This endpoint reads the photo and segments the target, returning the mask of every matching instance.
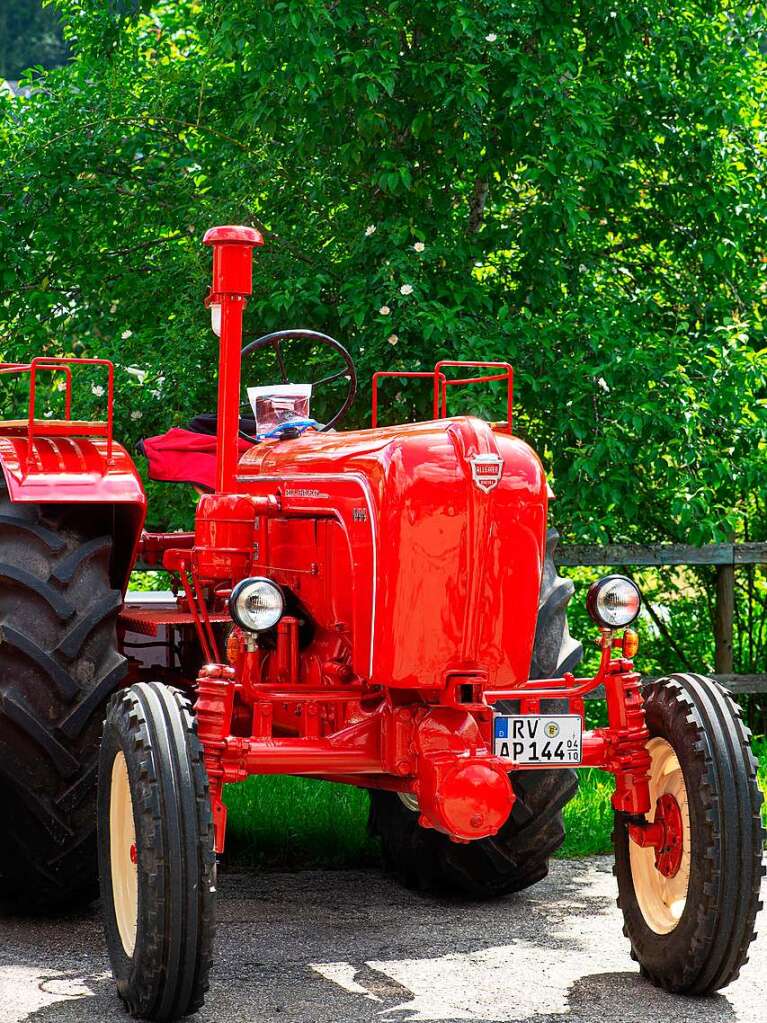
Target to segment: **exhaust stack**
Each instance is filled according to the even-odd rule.
[[[257,230],[245,226],[218,226],[206,231],[203,241],[213,248],[213,275],[211,288],[205,302],[211,312],[214,329],[218,326],[219,344],[217,444],[216,493],[233,492],[238,456],[242,331],[243,312],[248,298],[252,292],[252,249],[263,244],[263,237]]]

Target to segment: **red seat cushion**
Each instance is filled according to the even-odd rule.
[[[145,439],[141,442],[140,449],[147,459],[150,480],[187,483],[211,490],[215,488],[216,451],[217,441],[215,436],[176,427],[161,435]],[[238,440],[240,454],[249,449],[253,445],[240,436]]]

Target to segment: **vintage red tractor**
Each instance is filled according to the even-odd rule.
[[[259,233],[246,227],[219,227],[204,238],[213,249],[213,284],[207,300],[220,344],[218,411],[203,432],[174,432],[144,444],[154,476],[202,484],[194,534],[144,534],[145,495],[130,456],[112,437],[113,367],[99,360],[39,358],[0,371],[29,376],[29,415],[0,425],[0,456],[5,480],[0,509],[0,780],[6,831],[0,851],[1,893],[49,899],[92,892],[93,778],[98,758],[98,852],[107,941],[118,988],[131,1014],[155,1020],[172,1020],[202,1005],[213,948],[216,857],[224,848],[226,820],[223,786],[259,773],[312,776],[364,787],[370,794],[370,828],[379,836],[386,866],[408,885],[459,889],[481,897],[500,897],[540,881],[563,838],[562,808],[577,790],[576,766],[599,767],[615,776],[615,865],[627,937],[646,977],[670,991],[705,994],[731,983],[745,961],[759,905],[763,837],[755,762],[739,709],[716,682],[698,675],[671,675],[643,687],[632,665],[641,595],[632,581],[616,574],[599,580],[587,595],[602,660],[593,678],[573,675],[582,649],[569,635],[565,611],[574,587],[553,566],[554,533],[547,533],[548,487],[539,458],[512,430],[512,368],[505,363],[440,362],[422,377],[433,390],[432,419],[393,427],[377,427],[378,382],[373,378],[373,428],[339,433],[332,429],[352,402],[357,384],[352,360],[338,341],[309,331],[286,331],[242,345],[242,320]],[[306,388],[294,387],[285,368],[284,345],[324,344],[343,364],[314,386],[340,380],[347,393],[323,426],[309,418]],[[506,384],[507,405],[503,422],[447,414],[448,395],[457,385]],[[241,355],[273,350],[283,383],[261,392],[254,423],[241,415]],[[72,375],[82,364],[101,366],[107,378],[107,421],[81,422],[72,417]],[[136,560],[168,570],[177,582],[173,605],[122,603]],[[65,380],[66,411],[59,421],[36,416],[36,383],[51,372]],[[586,731],[583,698],[602,685],[609,724]]]

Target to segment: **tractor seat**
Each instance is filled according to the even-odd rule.
[[[217,418],[215,414],[202,414],[195,417],[185,428],[175,427],[160,435],[140,440],[135,449],[148,460],[148,477],[153,481],[185,483],[206,491],[212,491],[215,487]],[[254,418],[240,417],[240,430],[252,436],[257,432]],[[254,443],[241,436],[238,441],[240,454],[249,449]]]
[[[149,478],[155,481],[187,483],[205,491],[211,491],[215,488],[217,415],[213,414],[202,414],[195,417],[185,428],[175,427],[163,434],[141,440],[136,447],[137,451],[147,459]],[[257,436],[257,424],[253,417],[241,417],[239,423],[240,435],[238,439],[239,453],[243,453],[262,439],[290,439],[301,435],[304,430],[321,426],[313,419],[296,419],[282,424],[267,434]]]

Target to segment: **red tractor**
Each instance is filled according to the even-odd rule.
[[[213,249],[213,283],[207,301],[220,342],[218,413],[203,432],[174,431],[144,443],[154,476],[202,484],[194,534],[146,534],[144,492],[130,456],[112,438],[112,365],[99,360],[38,358],[0,371],[30,376],[28,417],[0,424],[0,454],[5,482],[0,507],[0,784],[7,832],[0,850],[0,894],[66,898],[92,893],[95,820],[107,941],[118,989],[131,1014],[170,1021],[202,1005],[212,958],[217,855],[224,850],[226,815],[223,787],[257,773],[311,776],[364,787],[370,794],[370,828],[380,841],[386,866],[408,885],[459,889],[476,896],[500,897],[540,881],[563,838],[562,809],[577,791],[577,766],[598,767],[614,775],[615,859],[619,898],[632,951],[647,978],[670,991],[704,995],[730,983],[745,961],[759,905],[763,836],[755,762],[738,707],[717,683],[699,675],[673,675],[643,687],[632,665],[641,597],[632,580],[611,574],[587,594],[602,659],[594,677],[575,677],[582,650],[567,631],[566,608],[574,587],[556,573],[547,525],[548,488],[540,460],[512,431],[512,368],[505,363],[438,363],[433,372],[374,376],[372,429],[337,433],[333,428],[352,403],[357,383],[352,360],[338,341],[309,331],[280,332],[242,346],[242,320],[259,233],[246,227],[219,227],[204,238]],[[309,418],[308,389],[290,383],[283,346],[320,343],[343,362],[314,386],[341,381],[346,395],[323,426]],[[377,382],[390,375],[423,377],[433,390],[432,419],[401,426],[377,427]],[[451,387],[505,383],[508,407],[501,423],[447,414]],[[72,375],[83,363],[100,366],[107,377],[108,420],[87,423],[72,418]],[[122,603],[136,560],[166,569],[177,581],[173,605]],[[283,383],[252,392],[255,422],[241,414],[241,355],[273,351]],[[42,373],[64,379],[66,415],[57,421],[36,416],[35,394]],[[586,731],[583,697],[603,685],[609,723]]]

